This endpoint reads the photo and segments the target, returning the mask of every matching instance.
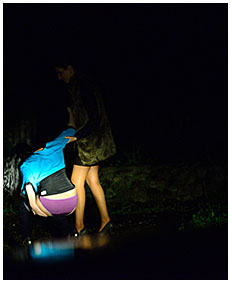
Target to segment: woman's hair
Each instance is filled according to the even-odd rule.
[[[16,145],[11,151],[10,155],[11,157],[14,156],[21,159],[21,160],[25,160],[23,162],[29,157],[33,154],[34,150],[34,148],[26,143],[20,143]]]
[[[4,191],[11,195],[12,195],[17,191],[18,191],[21,185],[22,177],[20,173],[20,167],[26,159],[30,157],[33,153],[34,152],[32,147],[25,143],[19,143],[12,149],[8,157],[4,158],[4,163],[3,161],[4,166],[3,175],[3,187]]]
[[[74,69],[77,68],[79,69],[79,63],[77,64],[75,63],[79,60],[74,56],[72,56],[68,54],[62,54],[57,57],[52,59],[52,63],[51,63],[53,67],[53,68],[60,67],[65,68],[65,69],[69,66],[67,65],[71,65]]]

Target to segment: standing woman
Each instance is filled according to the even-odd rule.
[[[77,189],[78,201],[77,207],[75,213],[75,226],[78,234],[83,234],[87,231],[84,225],[85,193],[85,182],[87,182],[96,201],[101,217],[101,225],[98,232],[102,234],[108,231],[112,226],[108,212],[104,192],[99,180],[98,172],[100,162],[114,155],[116,151],[115,145],[111,131],[109,121],[106,114],[100,92],[93,82],[89,80],[78,72],[70,65],[58,65],[56,68],[57,75],[59,80],[63,80],[68,85],[68,90],[71,100],[71,106],[69,109],[70,114],[73,115],[73,120],[77,131],[75,135],[78,139],[74,143],[75,153],[75,157],[71,180]]]

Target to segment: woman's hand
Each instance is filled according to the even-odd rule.
[[[26,190],[28,197],[30,206],[31,206],[33,214],[36,214],[43,217],[47,217],[47,215],[37,206],[36,202],[36,198],[34,190],[31,184],[27,184],[26,186]]]
[[[47,217],[47,215],[41,210],[40,209],[37,205],[36,203],[35,205],[33,205],[31,206],[33,214],[35,215],[36,214],[43,217]]]
[[[75,137],[69,136],[65,136],[65,138],[69,139],[68,142],[68,143],[71,142],[76,141],[78,139]]]

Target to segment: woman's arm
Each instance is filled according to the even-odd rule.
[[[96,98],[94,94],[91,90],[87,90],[89,91],[84,91],[84,93],[80,92],[83,104],[88,116],[88,120],[84,127],[79,130],[78,131],[75,135],[77,138],[79,140],[86,137],[90,135],[96,130],[97,130],[100,124],[100,116],[98,110],[98,104]]]
[[[75,125],[72,111],[70,107],[67,107],[67,110],[69,114],[69,121],[68,126],[71,127],[69,126],[74,127],[75,127]]]
[[[47,155],[50,154],[55,151],[60,150],[64,148],[68,142],[76,140],[76,136],[75,138],[74,136],[76,132],[76,131],[74,127],[69,127],[61,133],[56,139],[52,141],[47,143],[46,146],[46,151]],[[67,137],[72,137],[71,140],[66,140],[69,138]]]
[[[27,184],[26,187],[26,191],[28,196],[30,207],[31,205],[32,211],[35,215],[36,214],[40,216],[47,217],[47,215],[42,211],[41,210],[37,205],[36,202],[36,198],[34,190],[31,184]]]

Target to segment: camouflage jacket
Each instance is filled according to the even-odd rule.
[[[97,163],[106,159],[110,157],[116,153],[116,149],[109,122],[104,106],[102,97],[101,92],[95,84],[89,80],[82,76],[74,76],[68,86],[68,90],[70,94],[71,98],[71,107],[78,136],[78,131],[81,132],[86,126],[89,119],[87,111],[85,106],[83,97],[85,96],[92,97],[96,104],[96,108],[98,112],[99,121],[97,127],[93,130],[86,136],[82,138],[76,140],[76,144],[78,151],[79,156],[81,160],[84,165],[91,165]]]

